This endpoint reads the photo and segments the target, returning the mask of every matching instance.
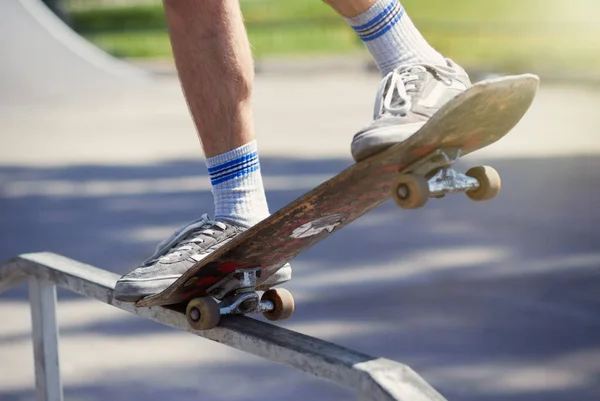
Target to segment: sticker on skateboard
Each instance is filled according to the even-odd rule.
[[[304,238],[320,234],[323,231],[327,231],[328,233],[332,233],[334,229],[344,221],[347,215],[343,213],[321,217],[313,221],[303,224],[294,230],[291,235],[292,238]]]

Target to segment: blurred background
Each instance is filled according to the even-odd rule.
[[[407,363],[450,400],[583,401],[600,399],[600,139],[600,3],[594,0],[501,0],[404,0],[403,4],[421,32],[438,50],[467,68],[474,81],[501,74],[532,72],[541,75],[541,88],[532,108],[515,130],[500,142],[461,161],[462,168],[481,163],[493,165],[503,177],[503,192],[494,200],[479,204],[458,195],[432,201],[422,211],[401,211],[388,202],[294,260],[294,279],[288,286],[298,302],[295,316],[280,325],[370,354]],[[155,244],[180,225],[212,210],[212,197],[201,150],[173,66],[162,5],[156,0],[43,0],[4,0],[0,1],[0,139],[0,260],[27,252],[52,251],[119,274],[127,272],[153,252]],[[365,50],[352,31],[328,7],[316,0],[241,0],[257,66],[254,108],[264,181],[273,212],[351,164],[349,145],[353,133],[369,121],[379,78]],[[61,364],[66,400],[172,399],[176,400],[343,399],[353,395],[331,384],[202,339],[159,326],[98,303],[60,291]],[[33,363],[27,295],[24,286],[0,295],[0,401],[19,401],[34,398]]]
[[[536,0],[507,0],[500,2],[485,0],[406,0],[403,4],[420,30],[431,44],[443,54],[472,69],[508,72],[536,71],[548,74],[577,77],[581,74],[589,75],[600,67],[600,26],[597,15],[600,7],[595,0],[555,0],[551,2]],[[306,0],[279,1],[275,0],[241,0],[241,5],[255,56],[259,59],[282,57],[305,57],[317,55],[365,55],[364,47],[355,34],[333,10],[320,1]],[[161,0],[46,0],[77,31],[95,44],[114,55],[125,58],[151,60],[170,58],[171,52]]]

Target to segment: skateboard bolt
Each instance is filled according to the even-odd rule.
[[[407,198],[409,194],[409,190],[407,186],[405,185],[399,185],[397,189],[398,196],[403,199]]]
[[[196,322],[200,320],[201,314],[199,310],[199,309],[194,307],[194,308],[191,309],[189,315],[192,321]]]

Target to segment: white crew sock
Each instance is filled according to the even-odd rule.
[[[347,23],[352,27],[369,50],[382,74],[384,76],[399,66],[408,64],[425,62],[435,64],[446,64],[444,57],[431,47],[416,28],[398,0],[380,0],[365,12],[353,18],[346,18]]]
[[[247,144],[222,154],[206,159],[209,174],[211,181],[215,207],[215,220],[228,222],[248,228],[269,216],[269,212],[261,175],[257,144],[255,140]]]

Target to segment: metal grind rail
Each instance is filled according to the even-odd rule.
[[[195,331],[188,326],[184,312],[164,307],[137,308],[132,304],[112,300],[112,293],[119,275],[52,253],[34,253],[21,255],[0,265],[0,292],[28,281],[32,321],[32,335],[34,351],[36,395],[38,401],[62,401],[63,397],[58,350],[59,337],[56,316],[56,286],[60,287],[126,311],[237,349],[305,372],[354,390],[359,400],[388,401],[394,400],[411,401],[444,401],[443,397],[408,366],[391,360],[373,357],[315,338],[247,317],[237,316],[223,318],[218,328],[205,331]]]

